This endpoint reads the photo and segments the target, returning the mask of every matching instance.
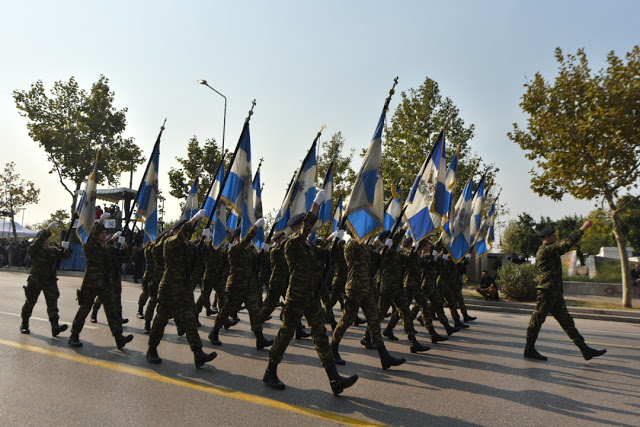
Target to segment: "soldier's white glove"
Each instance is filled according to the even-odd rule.
[[[385,242],[385,246],[389,247],[390,249],[393,244],[393,240],[391,238],[387,238]]]
[[[466,260],[470,259],[471,255],[469,254],[468,253],[465,257],[465,259],[468,259]]]
[[[449,256],[448,254],[443,254],[442,258],[443,260],[447,260]]]
[[[56,227],[58,223],[55,221],[51,223],[47,226],[47,229],[51,231],[52,230]]]
[[[61,247],[64,249],[68,249],[69,247],[69,243],[68,241],[65,241],[61,242]]]
[[[102,221],[110,218],[110,213],[106,212],[104,213],[100,216],[100,220]]]
[[[261,228],[264,227],[265,222],[264,218],[261,218],[257,220],[256,219],[255,225],[257,228]]]
[[[380,237],[376,237],[372,243],[375,244],[380,241],[379,238]]]
[[[124,245],[126,242],[126,238],[124,236],[120,236],[118,239],[118,244],[120,245]]]
[[[344,237],[345,230],[340,229],[335,232],[335,237],[340,240]]]
[[[206,211],[205,209],[201,209],[191,218],[193,219],[197,220],[196,221],[203,217],[206,213]]]
[[[433,249],[431,254],[433,258],[436,258],[438,254],[438,251],[434,250]]]
[[[268,243],[264,243],[262,248],[264,252],[268,253],[270,250],[270,245]]]
[[[115,233],[112,237],[112,239],[116,239],[120,237],[122,233],[123,232],[119,231]]]
[[[320,205],[321,204],[326,200],[326,194],[324,190],[320,190],[316,195],[313,203]]]
[[[211,230],[209,228],[205,228],[202,233],[202,236],[206,239],[210,238],[211,236]]]

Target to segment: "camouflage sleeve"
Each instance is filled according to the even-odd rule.
[[[580,240],[584,233],[585,232],[581,230],[577,230],[568,237],[552,245],[546,249],[552,252],[552,253],[559,256],[567,252],[576,245],[576,243]]]
[[[72,250],[70,246],[69,248],[62,250],[61,248],[61,258],[67,260],[65,259],[70,259],[72,255]]]
[[[28,248],[27,251],[32,258],[34,254],[40,250],[42,250],[42,246],[45,240],[51,236],[51,231],[45,228],[40,234],[31,244]]]
[[[304,219],[302,228],[300,232],[301,235],[304,235],[304,239],[307,240],[312,231],[313,227],[317,221],[318,219],[317,215],[313,214],[312,212],[308,212],[305,217]]]
[[[193,232],[194,230],[194,225],[190,222],[192,221],[187,221],[180,229],[180,230],[177,235],[179,240],[184,240],[189,238]]]
[[[248,248],[256,234],[257,234],[257,228],[254,226],[252,226],[247,234],[244,239],[241,240],[238,245],[244,249]]]
[[[87,250],[91,251],[94,247],[98,246],[98,238],[102,231],[106,230],[105,229],[104,225],[99,223],[95,223],[89,235],[87,240],[83,246],[83,251],[87,252]]]
[[[396,251],[398,247],[402,241],[406,232],[406,230],[405,229],[401,229],[395,233],[392,239],[393,243],[390,249]]]
[[[118,260],[120,263],[124,263],[129,261],[132,254],[132,250],[130,246],[129,245],[125,245],[119,250],[118,255]]]

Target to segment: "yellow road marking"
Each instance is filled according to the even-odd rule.
[[[237,391],[209,385],[205,385],[186,380],[171,378],[149,370],[119,364],[107,361],[98,360],[75,354],[70,354],[6,340],[0,339],[1,344],[46,355],[53,356],[71,361],[124,373],[164,383],[221,396],[293,413],[312,417],[352,426],[380,426],[384,425],[312,408],[290,404],[272,399]]]

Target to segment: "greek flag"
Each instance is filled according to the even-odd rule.
[[[361,167],[358,173],[344,214],[346,218],[345,222],[352,235],[358,242],[362,243],[379,230],[382,225],[384,213],[384,201],[382,167],[382,135],[386,114],[386,108],[384,108],[365,156]]]
[[[83,190],[80,195],[80,200],[77,207],[76,212],[78,219],[76,231],[79,240],[84,244],[86,242],[95,222],[95,209],[96,195],[98,176],[98,163],[100,155],[100,150],[98,150],[96,154],[94,165]]]
[[[332,232],[334,232],[338,230],[339,229],[342,218],[342,196],[341,196],[338,201],[336,208],[334,211],[332,222]]]
[[[472,217],[470,223],[470,235],[472,239],[472,243],[479,231],[482,219],[482,211],[483,205],[485,198],[485,175],[483,175],[479,183],[473,198],[472,205]]]
[[[494,239],[494,226],[495,204],[495,199],[491,205],[486,217],[484,218],[474,245],[477,256],[482,256],[491,250]]]
[[[254,201],[254,218],[258,219],[263,217],[263,209],[261,196],[262,192],[260,178],[260,166],[258,169],[253,180],[253,185],[252,185]],[[257,229],[257,233],[252,241],[256,248],[261,249],[264,243],[265,239],[264,231],[264,227]]]
[[[405,204],[404,218],[408,223],[411,234],[417,243],[435,232],[441,225],[441,219],[446,213],[446,165],[444,128],[438,137],[432,150],[415,179]]]
[[[383,229],[391,231],[393,228],[401,211],[401,187],[402,186],[398,185],[396,190],[391,189],[392,194],[392,198],[389,203],[384,215],[383,224]]]
[[[199,208],[198,197],[198,181],[199,177],[197,176],[194,181],[188,194],[183,210],[180,220],[186,219],[189,220],[194,215],[198,212]]]
[[[320,227],[326,223],[332,220],[332,201],[333,179],[333,161],[329,166],[323,184],[323,188],[321,188],[325,191],[326,199],[322,203],[319,208],[318,215],[318,221],[316,227],[316,229]]]
[[[255,223],[253,203],[254,199],[252,183],[251,158],[251,145],[248,119],[245,123],[235,151],[232,163],[221,197],[230,207],[234,215],[237,216],[241,229],[241,239],[246,236],[251,226]]]
[[[218,197],[225,176],[224,167],[224,155],[219,165],[217,173],[205,201],[203,209],[205,208],[207,217],[210,217],[213,225],[212,245],[217,249],[224,242],[228,235],[226,225],[226,205],[223,200],[219,200],[215,213],[213,210],[215,202]]]
[[[223,154],[215,176],[213,181],[205,198],[205,201],[203,205],[203,209],[205,209],[207,218],[211,218],[213,213],[213,209],[215,204],[216,199],[218,198],[225,175],[224,166],[224,154]]]
[[[458,159],[459,157],[460,147],[459,145],[456,151],[451,160],[448,168],[445,183],[446,181],[445,206],[445,213],[441,221],[443,225],[451,219],[453,215],[453,207],[454,193],[456,184],[457,176]]]
[[[469,251],[471,247],[470,224],[472,215],[471,211],[473,195],[473,180],[470,179],[464,189],[457,202],[454,210],[453,221],[445,224],[445,229],[443,233],[444,241],[449,252],[455,262],[459,262]],[[450,240],[447,236],[451,236]]]
[[[135,215],[137,221],[144,221],[144,242],[149,240],[154,241],[157,236],[157,206],[158,184],[159,150],[159,140],[154,147],[151,155],[149,164],[140,189],[136,202],[138,207]]]

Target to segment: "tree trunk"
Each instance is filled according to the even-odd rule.
[[[14,213],[13,209],[10,210],[11,216],[11,222],[14,239],[14,243],[15,241],[17,244],[18,239],[17,238],[17,233],[15,224],[15,220]]]
[[[72,203],[70,213],[71,211],[71,217],[73,218],[75,211],[76,213],[77,206],[78,192],[80,188],[81,183],[76,183],[76,188],[72,195]]]
[[[622,226],[618,211],[612,197],[608,196],[605,196],[611,209],[611,216],[613,220],[613,231],[619,251],[621,263],[622,291],[623,292],[622,299],[622,307],[627,308],[632,308],[632,301],[630,289],[630,276],[629,261],[626,249],[626,240],[621,230]]]

